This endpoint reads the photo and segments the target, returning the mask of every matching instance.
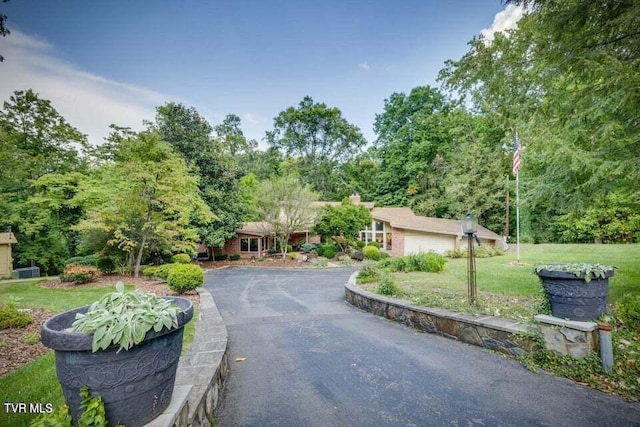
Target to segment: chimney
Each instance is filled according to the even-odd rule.
[[[356,205],[361,203],[361,198],[359,194],[355,193],[350,196],[350,200],[353,204],[357,204]]]

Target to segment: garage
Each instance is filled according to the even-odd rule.
[[[405,248],[404,255],[407,255],[415,253],[432,251],[437,252],[442,254],[446,251],[454,249],[456,236],[439,234],[423,233],[416,233],[406,232],[405,237]]]

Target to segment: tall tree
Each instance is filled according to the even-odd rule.
[[[522,172],[525,203],[533,210],[534,230],[546,230],[543,239],[558,239],[562,233],[559,229],[554,236],[547,233],[554,228],[554,218],[583,215],[586,211],[602,203],[613,191],[623,196],[608,201],[621,204],[620,209],[640,209],[640,128],[636,107],[640,102],[640,37],[638,30],[640,3],[629,0],[605,2],[542,0],[522,2],[532,5],[531,11],[520,20],[516,29],[497,35],[491,43],[479,37],[471,41],[469,52],[458,61],[450,61],[440,76],[448,88],[472,96],[479,113],[493,115],[496,121],[500,121],[506,135],[513,135],[516,128],[525,147]]]
[[[0,14],[0,36],[5,37],[10,34],[10,30],[6,27],[6,24],[7,16],[1,13]],[[0,54],[0,62],[4,62],[4,57]],[[10,0],[3,0],[3,3],[6,3]]]
[[[334,178],[336,167],[354,157],[367,142],[357,126],[349,123],[338,108],[331,108],[323,103],[315,103],[310,96],[305,96],[296,108],[290,107],[278,114],[274,119],[274,130],[266,132],[266,140],[273,147],[283,150],[285,154],[290,156],[299,161],[300,174],[304,182],[312,185],[316,191],[320,192],[324,198],[334,199],[344,192],[340,187],[342,183]]]
[[[246,153],[256,149],[258,143],[254,140],[249,140],[245,137],[241,127],[241,118],[234,114],[228,114],[220,125],[214,127],[217,138],[221,143],[225,151],[229,153],[232,156],[242,153]]]
[[[239,169],[233,157],[225,151],[222,141],[212,138],[212,126],[193,107],[188,108],[181,104],[170,103],[157,108],[156,122],[149,126],[158,132],[163,140],[169,143],[184,156],[188,164],[194,167],[199,177],[199,187],[203,198],[216,217],[213,221],[207,224],[199,224],[199,232],[204,242],[209,246],[218,247],[222,246],[226,240],[234,235],[237,229],[241,227],[241,223],[244,212],[244,206],[238,189]]]
[[[55,110],[50,101],[42,99],[32,90],[14,92],[9,101],[5,101],[0,112],[0,212],[0,227],[4,229],[10,225],[18,240],[14,248],[15,257],[23,266],[30,261],[37,261],[45,272],[55,274],[60,265],[60,258],[73,250],[68,241],[59,237],[67,232],[68,223],[64,221],[54,226],[53,222],[47,222],[47,227],[40,219],[53,221],[55,214],[46,210],[46,205],[36,201],[26,204],[30,197],[39,197],[48,192],[52,183],[38,183],[38,179],[49,174],[64,174],[87,171],[87,163],[77,149],[87,147],[86,137],[70,124]],[[50,239],[54,239],[56,250],[50,250],[51,258],[47,259],[47,251],[40,253]],[[55,229],[58,237],[54,238],[48,229]]]
[[[120,145],[116,162],[104,165],[84,184],[82,193],[78,197],[79,202],[89,205],[87,216],[76,228],[88,236],[94,236],[97,231],[107,238],[105,252],[114,251],[122,253],[126,256],[128,265],[133,266],[134,276],[138,276],[143,255],[153,248],[168,251],[194,250],[195,242],[199,240],[196,229],[191,226],[196,215],[202,224],[214,218],[199,194],[196,178],[190,175],[184,159],[167,144],[162,141],[157,133],[143,132],[127,140]]]
[[[296,177],[292,175],[262,181],[257,188],[256,201],[256,208],[260,218],[269,225],[271,231],[281,240],[282,258],[286,258],[287,244],[291,235],[295,232],[311,229],[315,223],[317,211],[313,204],[318,198],[308,185],[302,185]]]
[[[363,206],[355,205],[350,199],[346,199],[338,206],[333,206],[329,205],[322,208],[319,219],[314,228],[315,232],[320,235],[326,240],[332,237],[340,237],[346,239],[356,239],[360,231],[371,225],[372,218],[368,209]]]

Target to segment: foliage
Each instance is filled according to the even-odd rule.
[[[366,258],[369,259],[376,261],[380,260],[380,250],[375,246],[370,245],[365,247],[364,247],[362,252],[363,252]]]
[[[393,272],[394,271],[398,271],[411,272],[415,271],[430,272],[434,272],[434,273],[442,271],[447,260],[445,257],[434,252],[429,252],[425,253],[412,254],[399,258],[391,258],[381,261],[381,266],[384,267],[388,262]]]
[[[333,245],[326,245],[322,247],[322,248],[320,255],[328,259],[331,259],[335,257],[338,251],[338,249]]]
[[[495,256],[499,256],[504,254],[504,251],[496,247],[487,245],[482,245],[475,248],[474,253],[475,257],[480,258],[487,258]]]
[[[33,319],[27,312],[21,311],[13,305],[10,304],[5,306],[0,306],[0,330],[11,328],[22,328],[32,323]]]
[[[388,275],[383,277],[376,289],[376,293],[387,296],[396,296],[400,294],[400,290],[392,276]]]
[[[366,246],[366,243],[363,241],[358,239],[355,243],[356,247],[357,248],[361,250],[362,249]]]
[[[356,283],[371,283],[378,282],[381,276],[379,270],[373,266],[369,265],[365,265],[358,273],[356,279]]]
[[[192,264],[180,264],[172,268],[167,278],[167,284],[171,290],[180,294],[193,290],[203,285],[204,281],[204,272],[200,266]]]
[[[109,256],[102,256],[98,257],[96,265],[100,272],[104,274],[113,274],[116,270],[116,264],[113,257]]]
[[[10,226],[18,241],[13,247],[13,255],[18,264],[24,266],[36,261],[44,274],[56,274],[62,269],[64,260],[75,253],[75,238],[70,229],[79,219],[82,214],[82,207],[71,202],[88,164],[78,151],[87,147],[86,137],[65,121],[48,100],[41,99],[37,93],[28,90],[14,92],[0,111],[0,210],[3,214],[0,220],[0,230]]]
[[[304,253],[309,253],[318,249],[318,245],[311,243],[305,243],[301,245],[300,248]]]
[[[522,198],[531,215],[535,241],[583,242],[588,241],[627,241],[634,238],[634,213],[639,211],[640,172],[637,166],[640,128],[635,120],[640,94],[637,83],[640,78],[640,36],[636,29],[640,4],[630,1],[616,2],[615,7],[606,2],[543,0],[523,2],[534,6],[520,20],[516,29],[495,35],[492,41],[477,36],[469,43],[470,51],[457,61],[449,61],[439,77],[447,88],[471,97],[477,113],[493,121],[502,134],[501,140],[508,146],[517,128],[524,148],[521,175],[525,177]]]
[[[59,405],[56,410],[49,414],[42,414],[32,422],[28,425],[31,427],[72,427],[72,418],[70,414],[69,409],[67,405]]]
[[[125,292],[123,282],[118,282],[115,292],[106,295],[91,305],[85,314],[78,313],[74,322],[71,327],[72,331],[88,334],[93,333],[92,351],[95,352],[101,349],[105,349],[113,344],[118,345],[120,350],[127,350],[143,341],[147,332],[153,330],[158,332],[165,328],[177,328],[177,315],[181,310],[172,301],[161,298],[153,294],[143,293],[139,291]]]
[[[463,258],[467,256],[467,251],[464,249],[460,248],[456,248],[456,249],[446,251],[444,256],[451,258]]]
[[[339,188],[339,184],[334,178],[335,167],[353,157],[367,142],[358,128],[347,121],[338,108],[331,108],[323,103],[315,103],[310,96],[305,96],[299,104],[298,108],[290,107],[278,114],[274,119],[274,129],[266,133],[266,139],[270,146],[284,151],[286,155],[292,156],[297,160],[303,183],[310,185],[325,198],[332,199],[344,192]]]
[[[214,255],[214,261],[223,261],[227,260],[228,256],[228,254],[217,254],[219,255]]]
[[[260,216],[269,228],[268,232],[273,232],[278,239],[283,242],[288,242],[292,234],[297,231],[310,229],[314,225],[316,211],[312,203],[317,200],[316,194],[307,186],[303,186],[296,177],[290,175],[261,182],[256,193],[257,206]],[[287,247],[283,245],[281,249],[283,260],[286,253]]]
[[[72,282],[75,284],[81,284],[95,281],[99,274],[98,268],[91,266],[76,264],[72,264],[65,267],[63,272],[60,276],[60,281],[65,282]]]
[[[96,268],[98,260],[98,255],[87,255],[85,256],[77,256],[69,258],[64,262],[64,266],[75,265],[94,266]]]
[[[235,253],[231,255],[230,254],[229,259],[232,261],[236,261],[240,259],[241,258],[240,254]]]
[[[632,295],[634,294],[626,294],[616,302],[616,313],[619,318],[627,329],[640,334],[640,294]]]
[[[367,246],[371,246],[379,249],[381,248],[381,244],[379,242],[375,241],[372,241],[368,243]]]
[[[613,273],[614,267],[600,264],[578,263],[568,263],[566,264],[539,264],[534,267],[534,273],[538,274],[543,271],[556,272],[562,272],[575,275],[575,277],[584,279],[584,281],[588,283],[593,279],[604,279]]]
[[[79,199],[90,205],[86,217],[76,227],[86,240],[100,236],[93,245],[107,254],[120,253],[126,257],[128,265],[134,268],[134,276],[138,275],[143,255],[150,252],[192,250],[199,239],[196,228],[190,224],[193,217],[197,217],[200,222],[206,222],[214,217],[199,195],[196,178],[191,176],[183,158],[154,133],[144,132],[118,142],[116,149],[116,161],[102,166],[91,179],[85,180]]]
[[[298,254],[294,252],[291,252],[287,254],[288,257],[293,260],[297,259],[298,255]]]
[[[167,263],[169,264],[165,264],[158,266],[153,266],[145,267],[142,272],[144,276],[154,276],[164,280],[167,280],[169,274],[174,267],[179,264]]]
[[[173,263],[180,264],[188,264],[191,262],[191,258],[188,254],[184,253],[179,253],[181,254],[175,254],[172,258]]]
[[[335,236],[339,236],[348,239],[355,239],[358,235],[366,226],[371,224],[371,215],[368,209],[363,206],[354,204],[348,199],[344,199],[340,206],[334,206],[328,205],[322,208],[319,219],[314,228],[314,232],[318,234],[325,240]]]
[[[343,267],[351,267],[352,265],[351,257],[348,255],[342,255],[338,257],[338,259]]]
[[[80,406],[83,412],[78,420],[79,427],[102,427],[107,425],[107,422],[104,404],[100,396],[94,396],[90,394],[88,387],[85,386],[80,389],[81,402]]]
[[[325,268],[328,266],[328,262],[327,258],[320,256],[316,259],[315,267],[318,268]]]
[[[212,220],[198,216],[192,218],[191,226],[196,227],[200,238],[210,247],[221,247],[226,240],[234,236],[236,230],[242,227],[241,221],[246,212],[246,207],[238,185],[238,179],[242,174],[231,153],[250,149],[252,143],[245,140],[240,129],[240,119],[233,115],[227,116],[221,125],[215,127],[217,138],[210,137],[213,129],[206,119],[193,107],[188,108],[184,105],[171,102],[157,108],[155,123],[148,123],[149,127],[159,133],[162,140],[168,143],[184,156],[188,166],[192,167],[197,177],[201,197],[214,215]]]

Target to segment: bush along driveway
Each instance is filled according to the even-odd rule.
[[[433,334],[422,334],[404,326],[356,309],[344,302],[344,287],[353,269],[317,270],[236,269],[220,270],[208,273],[205,285],[212,293],[228,329],[229,339],[229,375],[219,414],[218,425],[444,425],[451,424],[490,425],[560,425],[603,426],[632,425],[640,422],[640,406],[578,385],[562,378],[532,373],[515,360]]]

